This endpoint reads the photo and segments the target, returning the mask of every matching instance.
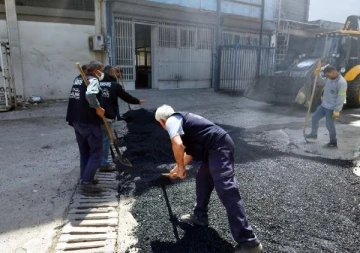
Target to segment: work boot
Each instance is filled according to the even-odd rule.
[[[192,214],[185,214],[187,215],[183,215],[179,220],[181,222],[186,223],[192,225],[200,226],[203,227],[207,227],[208,225],[208,218],[199,218]]]
[[[332,149],[336,149],[338,147],[337,144],[338,143],[329,143],[325,145],[324,144],[323,148]]]
[[[317,139],[317,135],[312,134],[309,134],[305,135],[305,136],[307,140],[311,140],[316,141]]]
[[[99,171],[102,172],[106,173],[111,172],[117,171],[116,167],[112,165],[108,164],[104,166],[100,166]]]
[[[103,190],[91,183],[86,182],[82,182],[80,185],[80,189],[85,192],[92,193],[101,193],[102,191]]]
[[[233,253],[259,253],[263,252],[263,248],[261,243],[260,243],[257,245],[249,245],[246,243],[242,244],[238,244],[235,248],[235,252]]]

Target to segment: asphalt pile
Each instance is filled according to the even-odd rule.
[[[171,148],[171,143],[167,133],[155,119],[155,110],[138,109],[140,110],[131,110],[124,114],[123,117],[126,122],[126,134],[122,140],[127,149],[124,155],[138,166],[144,162],[148,166],[150,162],[152,167],[153,167],[159,164],[173,161],[173,156]]]
[[[246,133],[243,129],[223,126],[233,138],[236,146],[235,168],[240,190],[250,222],[259,238],[263,243],[266,252],[331,252],[354,253],[360,252],[360,207],[359,202],[360,180],[352,175],[352,162],[297,155],[292,153],[275,150],[269,142],[261,142],[261,133]],[[137,249],[144,253],[154,252],[159,253],[225,253],[233,252],[234,241],[229,230],[226,213],[215,192],[212,195],[209,207],[210,228],[181,228],[173,225],[165,199],[163,190],[139,180],[139,185],[144,187],[135,195],[136,201],[131,212],[139,224],[135,233],[138,239]],[[129,112],[123,138],[127,145],[126,156],[131,159],[135,166],[131,179],[150,173],[158,172],[159,168],[167,168],[174,160],[172,155],[170,141],[167,134],[153,118],[154,111],[141,110]],[[191,175],[188,179],[166,187],[170,208],[177,217],[192,211],[195,199],[195,180]]]

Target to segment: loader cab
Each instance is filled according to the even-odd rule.
[[[314,46],[313,51],[309,57],[314,58],[322,59],[324,65],[329,64],[336,66],[340,73],[344,75],[355,66],[360,65],[360,32],[341,31],[325,34],[317,35],[314,42]]]

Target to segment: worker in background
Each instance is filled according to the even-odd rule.
[[[200,226],[208,226],[208,206],[211,194],[214,188],[219,198],[226,209],[231,232],[233,237],[238,244],[234,251],[238,253],[257,253],[262,252],[262,245],[255,235],[252,228],[248,223],[243,203],[238,189],[237,182],[234,171],[234,144],[232,139],[223,129],[201,116],[185,112],[175,112],[173,108],[167,105],[163,105],[157,109],[155,116],[156,119],[169,134],[172,144],[173,153],[176,161],[176,165],[170,172],[170,178],[186,179],[186,172],[185,168],[193,159],[202,162],[196,177],[196,203],[193,214],[188,214],[181,217],[180,221],[188,224]]]
[[[87,75],[88,71],[88,68],[87,70],[88,66],[86,65],[82,65],[82,70],[85,75]],[[81,75],[80,76],[81,78]]]
[[[117,82],[116,75],[116,70],[111,66],[106,66],[104,69],[105,78],[100,82],[100,86],[102,90],[102,96],[103,106],[105,110],[105,116],[111,128],[116,118],[120,115],[119,111],[118,98],[119,98],[130,104],[142,104],[146,102],[145,100],[140,100],[132,96],[123,89],[121,85]],[[108,161],[110,146],[110,139],[107,133],[107,131],[104,125],[102,125],[103,137],[102,141],[103,145],[103,154],[100,168],[100,172],[111,172],[117,169],[109,163]]]
[[[117,82],[120,83],[124,90],[126,88],[124,87],[122,82],[121,82],[123,79],[123,71],[119,65],[118,65],[114,67],[115,71],[116,79],[117,77]]]
[[[322,99],[322,103],[317,109],[314,114],[312,118],[312,130],[310,134],[305,137],[309,140],[316,140],[318,136],[319,121],[325,117],[326,119],[326,126],[329,133],[330,138],[330,142],[323,147],[326,148],[337,148],[337,141],[335,123],[334,121],[339,117],[346,99],[347,86],[347,82],[337,70],[334,66],[327,66],[323,71],[323,72],[327,79],[324,89],[324,93]]]
[[[92,61],[87,67],[87,78],[89,81],[89,85],[87,86],[80,77],[75,78],[70,94],[67,111],[66,121],[74,128],[77,142],[79,147],[80,157],[80,187],[83,191],[96,193],[101,191],[101,189],[95,186],[96,182],[94,178],[96,172],[100,165],[102,156],[102,132],[101,128],[102,118],[105,112],[100,103],[101,99],[101,90],[99,82],[103,77],[103,66],[100,62]]]

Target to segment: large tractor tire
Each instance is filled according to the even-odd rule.
[[[348,82],[347,96],[346,103],[346,107],[351,108],[356,108],[360,107],[360,76],[359,76],[350,82]]]

